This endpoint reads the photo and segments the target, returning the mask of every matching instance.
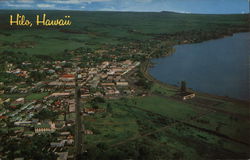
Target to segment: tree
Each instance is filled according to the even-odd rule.
[[[139,79],[135,84],[135,85],[143,87],[145,89],[150,89],[152,86],[152,82],[144,79]]]
[[[185,81],[181,81],[181,89],[180,87],[181,92],[186,92],[186,82]]]
[[[30,78],[34,79],[36,81],[41,81],[44,77],[45,79],[46,75],[43,71],[43,73],[35,71],[32,71],[30,74]]]
[[[34,115],[34,117],[42,120],[51,119],[53,121],[55,121],[58,115],[58,113],[56,112],[51,111],[47,109],[43,109],[42,111]]]
[[[108,103],[107,106],[106,110],[108,111],[106,112],[112,113],[112,107],[110,103]]]
[[[96,98],[92,99],[92,102],[101,103],[105,103],[105,99],[101,97],[94,97]]]
[[[93,104],[92,107],[92,108],[97,109],[99,108],[97,104]]]

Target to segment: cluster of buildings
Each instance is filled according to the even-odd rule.
[[[53,81],[47,82],[47,87],[52,88],[64,88],[64,91],[69,91],[64,93],[58,94],[53,94],[50,96],[63,96],[60,94],[67,94],[75,92],[69,89],[75,86],[75,81],[77,80],[79,86],[82,86],[81,90],[83,98],[101,96],[105,96],[110,98],[128,93],[134,93],[134,89],[129,86],[129,84],[124,77],[124,75],[136,67],[141,63],[128,60],[121,62],[103,62],[95,67],[87,68],[78,68],[76,74],[74,70],[67,70],[68,72],[57,77],[59,78]],[[94,89],[96,91],[90,91]]]
[[[125,95],[132,95],[135,93],[135,89],[129,85],[129,83],[126,79],[126,74],[140,65],[140,63],[129,60],[119,62],[113,61],[106,61],[91,67],[76,67],[80,59],[78,61],[72,60],[67,62],[65,61],[54,61],[56,62],[44,61],[44,66],[38,69],[31,68],[29,72],[22,69],[17,69],[14,65],[8,64],[6,72],[17,76],[21,76],[25,79],[30,79],[30,72],[34,72],[46,73],[42,80],[32,82],[31,85],[25,85],[25,82],[17,82],[16,84],[6,85],[0,93],[2,95],[10,95],[14,93],[19,95],[14,98],[10,97],[0,98],[0,124],[1,128],[6,128],[10,123],[13,124],[13,129],[14,133],[9,135],[8,139],[14,139],[19,141],[24,137],[32,137],[37,134],[58,133],[56,138],[57,140],[50,143],[49,147],[45,148],[48,152],[52,151],[57,154],[59,159],[66,159],[73,156],[73,153],[68,152],[69,148],[74,146],[74,133],[65,129],[74,125],[75,103],[74,95],[76,82],[80,88],[82,100],[86,101],[96,97],[114,98],[118,98]],[[106,112],[106,109],[101,108],[97,109],[91,108],[82,108],[81,111],[83,116],[99,113]],[[94,132],[86,128],[82,134],[94,134]],[[27,96],[35,94],[42,97],[27,98]],[[26,62],[22,65],[31,65],[31,63]],[[0,158],[6,158],[3,153]],[[52,116],[46,118],[46,114]],[[0,85],[4,85],[1,81]],[[1,149],[0,147],[0,153],[2,154]]]

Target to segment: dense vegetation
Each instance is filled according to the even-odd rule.
[[[140,44],[145,44],[143,51],[147,51],[147,49],[151,47],[151,43],[157,43],[156,39],[160,40],[169,39],[171,43],[175,44],[187,40],[190,42],[199,42],[208,39],[215,38],[241,31],[249,31],[249,23],[247,14],[239,15],[207,15],[185,14],[181,14],[169,12],[153,13],[141,13],[119,12],[90,12],[68,11],[15,11],[1,10],[0,15],[1,22],[0,23],[0,51],[9,50],[17,52],[25,52],[33,54],[46,55],[51,55],[63,53],[65,51],[80,48],[78,47],[101,48],[107,45],[125,45],[128,43],[134,43],[143,42]],[[72,25],[68,27],[40,27],[39,29],[36,27],[15,27],[9,25],[9,14],[15,15],[15,13],[24,14],[27,19],[34,19],[38,13],[39,14],[46,13],[49,19],[62,18],[61,15],[71,15]]]

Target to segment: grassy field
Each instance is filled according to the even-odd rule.
[[[137,148],[151,146],[149,150],[154,155],[147,155],[147,158],[160,158],[167,157],[170,159],[203,159],[226,158],[241,158],[248,157],[249,145],[247,136],[250,130],[249,125],[249,119],[244,121],[240,118],[236,121],[226,113],[216,112],[204,107],[202,108],[192,104],[169,98],[164,98],[160,96],[152,95],[152,96],[132,98],[120,100],[111,100],[99,106],[103,109],[108,102],[112,107],[112,112],[97,114],[84,119],[87,128],[94,131],[95,135],[88,135],[85,137],[87,146],[89,149],[94,146],[100,146],[100,144],[107,146],[104,153],[108,153],[114,147],[118,149],[121,154],[126,151],[130,151],[135,146],[133,153],[126,154],[125,158],[135,157],[136,152],[141,152]],[[244,111],[240,112],[236,111],[237,114],[244,115]],[[224,108],[223,111],[233,111],[229,110]],[[227,106],[227,101],[223,105]]]
[[[33,93],[27,96],[26,99],[27,100],[40,100],[44,98],[44,97],[49,95],[49,93],[47,92],[43,92],[45,93]]]
[[[160,34],[170,34],[179,32],[196,30],[197,31],[204,31],[217,32],[224,31],[230,28],[237,28],[246,27],[248,24],[247,15],[207,15],[185,14],[181,14],[168,12],[156,13],[144,13],[122,12],[89,12],[67,11],[16,11],[0,10],[0,16],[1,20],[0,25],[0,52],[5,50],[18,52],[19,51],[34,54],[43,54],[48,55],[59,54],[68,48],[68,50],[86,46],[92,48],[98,48],[103,45],[108,44],[110,45],[127,43],[129,41],[139,40],[141,41],[151,39]],[[46,13],[49,19],[57,18],[61,18],[62,15],[71,15],[72,25],[68,27],[46,27],[38,28],[34,27],[30,28],[24,27],[9,27],[9,14],[15,15],[15,13],[23,14],[32,21],[36,15]],[[12,47],[11,43],[19,43],[24,42],[34,42],[33,47],[27,48]]]

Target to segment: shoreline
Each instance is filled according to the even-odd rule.
[[[140,70],[143,74],[146,79],[153,82],[158,84],[161,86],[171,89],[177,90],[180,88],[177,86],[173,85],[163,82],[159,80],[158,80],[149,73],[149,68],[155,65],[151,60],[156,57],[151,57],[151,58],[141,64]],[[239,99],[230,97],[216,95],[209,93],[201,92],[193,90],[188,88],[188,90],[195,93],[196,95],[201,96],[212,98],[213,98],[226,101],[235,103],[239,103],[247,105],[249,105],[250,101],[244,100]],[[173,52],[165,54],[162,56],[157,58],[159,58],[168,56],[175,53]],[[229,35],[225,35],[223,36],[216,39],[219,39],[227,36]],[[177,45],[181,45],[183,44],[178,44],[174,45],[173,44],[172,48]],[[193,43],[183,43],[186,44],[195,44]],[[234,33],[230,36],[232,36],[238,33]],[[240,33],[247,33],[245,32],[237,32]],[[203,41],[204,42],[208,40]],[[213,40],[215,39],[210,39]],[[198,42],[201,43],[203,42]]]
[[[161,86],[171,89],[178,90],[179,88],[180,87],[163,82],[160,81],[154,78],[148,71],[148,70],[150,67],[150,61],[147,62],[142,64],[140,70],[141,70],[143,74],[146,79],[153,82],[154,83],[156,83]],[[250,102],[246,100],[242,100],[234,98],[222,96],[211,94],[209,93],[199,92],[188,88],[188,90],[195,93],[196,95],[201,96],[207,97],[209,98],[213,98],[221,100],[235,103],[239,103],[243,104],[248,105]]]

